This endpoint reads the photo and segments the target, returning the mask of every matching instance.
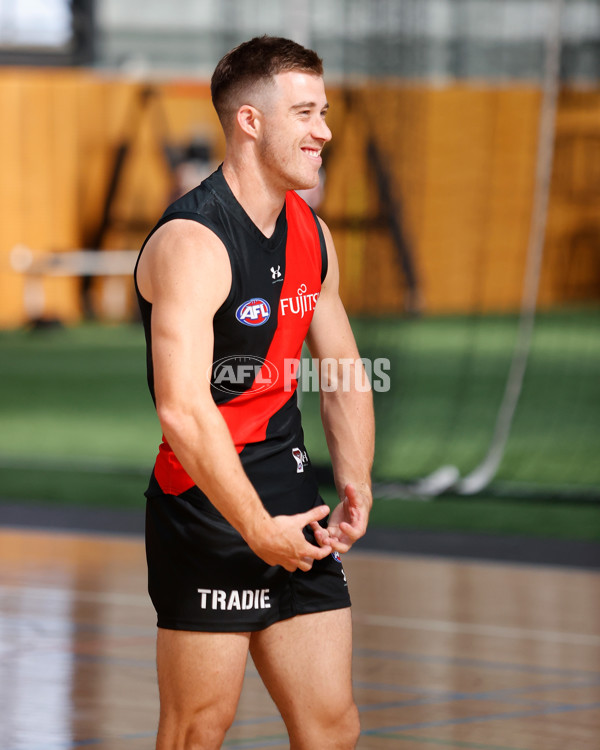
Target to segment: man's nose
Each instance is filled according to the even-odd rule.
[[[325,142],[330,141],[332,137],[332,133],[325,120],[320,116],[313,128],[312,135],[316,138]]]

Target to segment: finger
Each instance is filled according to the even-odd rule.
[[[331,545],[335,551],[341,554],[344,554],[349,551],[352,546],[352,543],[348,543],[340,540]]]
[[[317,521],[313,521],[309,524],[314,534],[315,538],[319,545],[323,546],[325,544],[329,543],[330,536],[326,529],[323,529]]]
[[[358,540],[363,534],[362,530],[358,527],[346,522],[340,522],[340,531],[349,538],[353,541]]]
[[[329,555],[333,551],[332,546],[328,543],[319,546],[307,543],[307,547],[304,551],[303,560],[305,557],[314,560],[319,560],[323,559]]]
[[[298,562],[298,568],[305,572],[311,569],[315,560],[320,560],[332,553],[331,547],[317,547],[311,544],[311,551],[309,555],[303,555]]]
[[[327,531],[328,535],[328,542],[333,546],[340,542],[345,535],[342,531],[338,525],[333,527],[328,527]]]
[[[314,521],[318,522],[320,520],[324,519],[328,515],[330,511],[329,507],[325,504],[315,507],[303,513],[298,514],[298,518],[303,522],[302,526],[309,525]]]
[[[347,542],[340,538],[331,537],[328,543],[332,550],[342,554],[346,552],[350,549],[351,544],[345,543]]]

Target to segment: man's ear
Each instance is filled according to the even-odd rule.
[[[251,137],[256,138],[260,132],[261,120],[261,113],[256,108],[249,104],[245,104],[240,107],[237,113],[237,122],[242,131]]]

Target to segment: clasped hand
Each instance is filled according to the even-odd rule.
[[[369,513],[372,502],[370,492],[357,490],[353,485],[347,484],[344,489],[344,497],[331,513],[328,524],[326,528],[321,527],[318,522],[313,521],[309,524],[313,530],[316,540],[321,547],[328,547],[340,553],[346,553],[353,544],[365,534],[367,526]]]
[[[289,515],[279,515],[271,518],[267,533],[260,534],[260,540],[251,545],[255,553],[270,565],[279,565],[291,572],[297,569],[304,571],[310,570],[315,560],[323,559],[334,551],[345,553],[366,531],[371,501],[370,493],[358,490],[349,483],[345,488],[345,496],[331,513],[327,527],[323,528],[319,522],[329,515],[328,505],[320,505],[304,513]],[[314,534],[317,545],[309,543],[302,530],[309,525]]]

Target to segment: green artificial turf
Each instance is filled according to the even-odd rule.
[[[143,331],[139,325],[112,326],[87,324],[72,328],[0,332],[0,497],[12,500],[129,508],[143,506],[143,494],[160,439],[160,429],[146,385]],[[599,425],[600,347],[597,343],[600,315],[589,312],[542,316],[538,322],[527,375],[506,454],[493,492],[471,498],[443,497],[430,501],[376,499],[371,523],[399,528],[438,529],[596,540],[600,538],[600,504],[579,501],[600,491],[600,433]],[[476,466],[486,452],[503,389],[515,335],[514,317],[419,319],[415,321],[361,320],[352,321],[363,356],[390,358],[391,392],[374,394],[378,429],[375,475],[379,480],[412,479],[451,462],[463,473]],[[327,456],[318,413],[318,396],[312,393],[301,394],[307,446],[314,462],[326,463]],[[525,490],[520,497],[518,487],[537,488],[535,502]],[[513,487],[503,498],[500,487]],[[326,500],[335,494],[325,487]],[[540,502],[547,495],[553,503]]]
[[[589,541],[600,541],[600,506],[595,503],[583,503],[568,501],[561,503],[547,503],[525,499],[502,499],[484,496],[469,498],[443,496],[429,500],[381,499],[375,498],[370,518],[370,526],[409,530],[430,530],[565,539],[577,539]],[[337,495],[332,488],[321,492],[324,498],[332,508],[337,502]]]
[[[390,363],[391,390],[387,393],[374,393],[378,441],[373,475],[382,480],[408,479],[425,476],[445,465],[457,466],[462,476],[474,469],[486,456],[503,396],[516,338],[517,320],[515,316],[470,316],[397,320],[354,319],[353,326],[362,356],[369,358],[386,357]],[[566,489],[586,496],[591,488],[600,499],[600,312],[587,310],[538,315],[521,395],[497,479],[507,483]],[[306,432],[312,442],[313,460],[324,460],[327,454],[325,442],[318,428],[318,394],[309,392],[302,394]]]

